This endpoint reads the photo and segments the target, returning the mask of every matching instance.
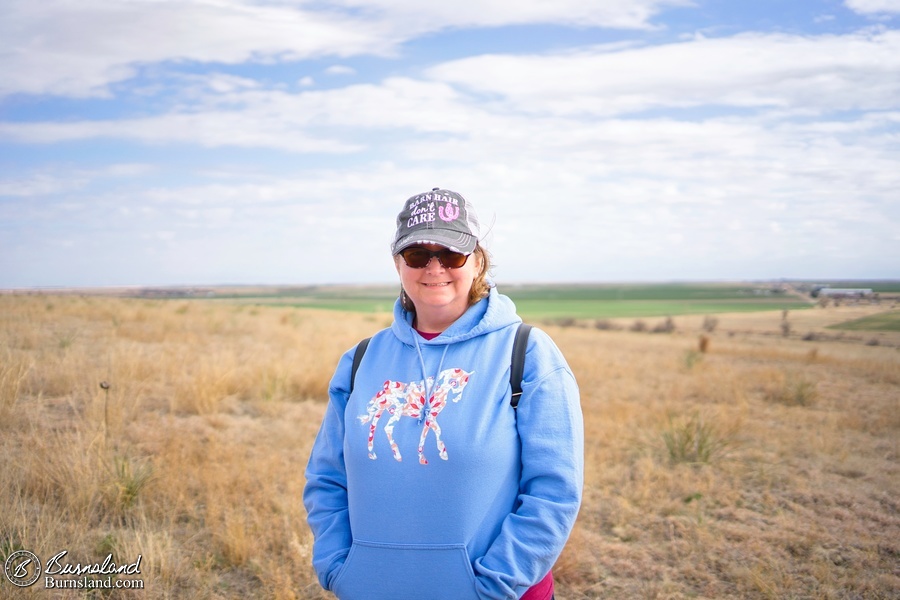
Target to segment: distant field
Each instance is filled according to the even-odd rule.
[[[500,286],[500,290],[512,298],[522,316],[528,319],[645,317],[761,311],[810,308],[811,303],[766,284],[734,284],[713,283],[707,284],[583,285],[520,285]],[[357,312],[391,312],[398,289],[387,287],[318,287],[274,290],[268,293],[217,295],[220,300],[263,305],[275,305]]]
[[[900,331],[900,311],[895,310],[869,316],[830,326],[829,329],[847,330],[854,331]]]

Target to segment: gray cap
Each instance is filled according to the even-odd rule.
[[[458,193],[434,187],[432,191],[416,195],[407,200],[397,219],[397,228],[392,245],[392,254],[396,254],[410,246],[418,244],[436,244],[444,246],[454,251],[466,254],[473,252],[478,241],[479,225],[473,207]]]

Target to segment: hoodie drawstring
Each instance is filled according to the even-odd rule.
[[[425,404],[418,420],[418,424],[422,424],[423,420],[431,408],[432,393],[440,375],[449,344],[444,344],[444,349],[435,374],[430,385],[429,384],[424,358],[419,342],[418,335],[415,335],[414,341],[418,356],[423,377],[423,384],[425,388]]]

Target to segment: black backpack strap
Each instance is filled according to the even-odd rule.
[[[513,408],[516,409],[522,393],[521,385],[524,371],[524,363],[528,337],[532,326],[524,323],[521,323],[516,333],[513,346],[511,362],[510,381],[512,392],[510,403]]]
[[[355,350],[352,363],[350,385],[350,393],[352,393],[355,381],[355,376],[371,338],[365,338],[359,342]]]

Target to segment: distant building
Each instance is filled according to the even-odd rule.
[[[825,287],[816,289],[811,292],[812,297],[823,297],[835,299],[859,299],[872,297],[875,294],[871,288],[834,288]]]

